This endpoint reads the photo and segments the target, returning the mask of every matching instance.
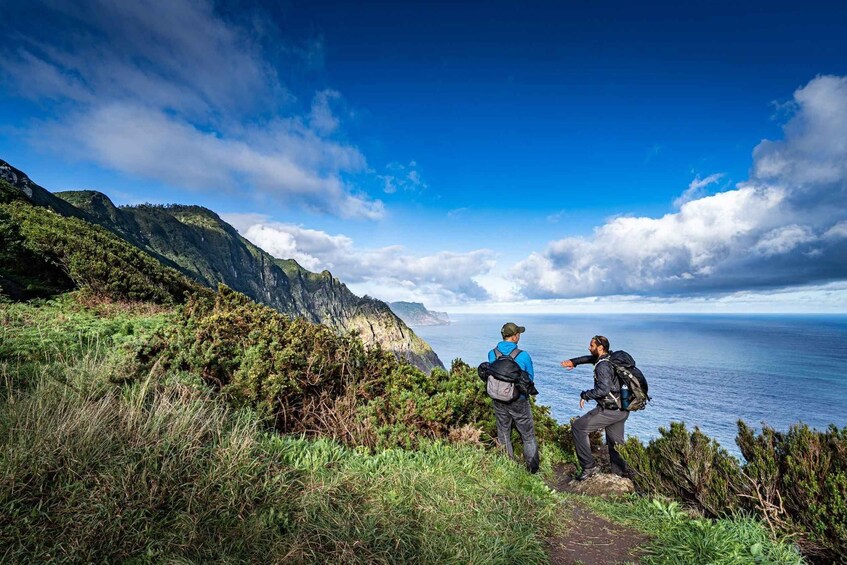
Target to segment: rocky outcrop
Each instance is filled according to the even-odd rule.
[[[341,331],[357,330],[366,344],[379,343],[382,348],[392,352],[426,371],[443,365],[429,345],[421,339],[383,302],[367,297],[358,297],[327,271],[320,273],[309,272],[293,261],[276,259],[248,241],[215,213],[203,207],[174,205],[165,206],[149,205],[118,207],[104,194],[89,190],[51,193],[31,181],[24,173],[0,159],[0,176],[35,204],[48,207],[63,215],[78,217],[100,225],[196,281],[214,289],[222,283],[286,314],[329,326]]]
[[[429,345],[417,335],[381,301],[365,296],[360,303],[355,314],[347,320],[347,326],[358,331],[366,343],[387,343],[396,344],[393,350],[397,355],[406,359],[414,364],[431,367],[442,366],[441,362]]]
[[[586,495],[604,497],[613,497],[620,496],[635,492],[634,483],[628,478],[609,473],[600,473],[581,481],[576,478],[576,467],[571,464],[559,464],[554,467],[554,481],[552,485],[556,490]]]
[[[85,213],[33,182],[26,174],[0,159],[0,178],[19,191],[28,200],[37,205],[50,208],[64,216],[77,217],[82,219],[91,220]]]
[[[310,314],[313,320],[336,328],[357,331],[366,344],[379,344],[420,367],[430,370],[435,367],[443,367],[442,363],[428,344],[414,333],[384,302],[367,296],[359,297],[352,293],[346,285],[331,275],[329,271],[314,273],[305,269],[292,259],[285,260],[277,259],[275,264],[287,275],[296,311]]]
[[[447,313],[428,310],[422,303],[398,301],[389,303],[391,309],[396,314],[405,322],[411,326],[429,326],[448,325],[451,323]]]
[[[635,491],[633,483],[630,479],[611,474],[598,474],[583,481],[573,481],[571,492],[594,496],[609,497],[620,496],[632,493]]]

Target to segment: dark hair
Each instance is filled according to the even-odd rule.
[[[610,344],[608,339],[605,336],[597,335],[592,338],[592,339],[597,345],[602,346],[607,353],[610,352]]]

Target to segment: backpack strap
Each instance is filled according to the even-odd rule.
[[[498,358],[507,356],[501,352],[498,347],[494,347],[493,351],[495,355],[495,359],[500,359]],[[516,358],[522,351],[516,347],[508,356],[515,360]]]
[[[595,364],[595,371],[598,364],[605,361],[611,365],[613,372],[614,377],[617,382],[619,388],[616,390],[618,391],[620,390],[621,380],[620,376],[619,376],[614,363],[610,359],[611,358],[607,357],[599,360]],[[613,390],[610,390],[610,392],[617,392]],[[595,374],[596,376],[596,371]]]

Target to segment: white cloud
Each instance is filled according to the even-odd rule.
[[[366,159],[355,146],[333,139],[342,122],[332,108],[341,102],[341,94],[331,89],[315,93],[310,107],[298,109],[297,100],[283,84],[262,43],[283,42],[270,27],[257,35],[256,25],[248,28],[222,18],[209,2],[192,0],[120,2],[90,0],[70,5],[44,1],[39,8],[46,16],[39,22],[15,27],[16,50],[0,53],[0,65],[10,85],[24,96],[56,103],[53,116],[33,125],[28,140],[74,158],[88,160],[115,170],[197,190],[228,190],[345,217],[378,218],[384,214],[383,204],[361,192],[349,179],[367,173]],[[311,65],[323,49],[311,43],[305,47],[280,50]]]
[[[565,216],[566,212],[565,210],[561,210],[547,216],[546,220],[551,223],[557,223]]]
[[[475,279],[490,272],[496,263],[493,251],[483,249],[462,253],[445,251],[423,256],[409,254],[401,245],[367,249],[358,248],[352,239],[344,235],[336,235],[295,225],[267,221],[267,217],[248,215],[224,215],[223,218],[233,224],[243,236],[275,257],[292,258],[311,271],[329,270],[356,292],[368,294],[384,300],[414,300],[433,305],[452,304],[487,299],[490,295]]]
[[[698,175],[690,184],[686,191],[678,198],[674,202],[674,206],[678,208],[690,201],[704,196],[703,189],[709,185],[717,183],[725,175],[722,173],[716,173],[701,179]]]
[[[823,234],[823,239],[830,240],[847,239],[847,220],[837,223],[828,230]]]
[[[841,236],[847,217],[847,77],[818,77],[795,93],[796,112],[784,128],[785,135],[781,141],[764,141],[755,148],[752,178],[731,190],[686,201],[685,197],[719,180],[718,174],[694,181],[683,196],[679,210],[659,218],[639,217],[618,217],[595,229],[592,237],[574,237],[551,242],[545,251],[532,254],[512,269],[526,297],[541,298],[628,294],[647,295],[722,293],[745,289],[785,287],[847,278],[847,246]]]
[[[428,186],[423,180],[418,170],[416,170],[417,164],[415,161],[411,161],[407,166],[396,162],[388,163],[385,174],[376,176],[383,182],[383,191],[388,194],[396,193],[398,190],[407,191],[420,191],[426,189]]]
[[[761,236],[754,249],[757,252],[767,256],[772,255],[779,255],[787,253],[793,250],[802,244],[811,242],[817,239],[811,229],[804,226],[791,225],[777,228]]]
[[[339,92],[332,90],[324,90],[316,94],[313,101],[309,118],[310,126],[312,129],[322,134],[330,134],[338,128],[339,124],[339,120],[333,113],[330,105],[332,101],[340,99],[341,96]]]

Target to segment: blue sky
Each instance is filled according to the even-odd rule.
[[[354,290],[389,300],[408,299],[451,311],[847,311],[847,37],[847,5],[832,3],[697,2],[427,3],[272,2],[176,0],[172,2],[8,2],[10,32],[0,39],[0,156],[50,190],[93,188],[109,194],[116,203],[161,202],[198,203],[219,212],[248,238],[278,257],[294,257],[313,271],[328,268]]]

